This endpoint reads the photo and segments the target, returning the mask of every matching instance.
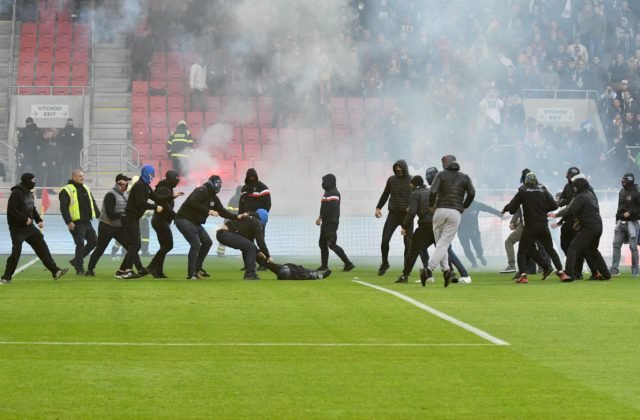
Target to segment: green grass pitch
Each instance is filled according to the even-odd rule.
[[[625,275],[608,282],[580,281],[563,285],[555,277],[545,282],[531,275],[529,285],[513,285],[509,275],[473,273],[473,284],[442,287],[442,279],[423,288],[418,284],[395,285],[398,263],[383,277],[376,276],[376,266],[360,264],[352,273],[336,272],[324,281],[277,281],[271,273],[260,273],[262,281],[242,281],[239,258],[208,258],[206,266],[212,277],[201,281],[184,280],[186,257],[169,257],[166,270],[176,279],[115,280],[112,276],[117,264],[104,257],[92,279],[70,274],[55,283],[39,262],[14,277],[13,284],[0,286],[0,418],[379,418],[640,418],[640,280]],[[509,347],[495,345],[474,334],[391,295],[354,282],[353,278],[396,291],[510,343]],[[310,258],[303,263],[316,267]],[[22,265],[33,257],[25,256]]]

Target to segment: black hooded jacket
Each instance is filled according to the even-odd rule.
[[[462,213],[465,208],[468,208],[473,201],[475,196],[475,189],[469,176],[461,172],[458,162],[453,159],[449,159],[446,168],[438,173],[432,183],[429,201],[429,207],[445,208],[449,208],[457,210]]]
[[[577,191],[572,202],[569,205],[563,218],[560,222],[564,222],[567,216],[571,216],[578,220],[581,227],[592,227],[598,229],[602,229],[602,221],[599,209],[598,199],[586,179],[578,179],[572,182]]]
[[[508,212],[515,215],[522,205],[525,226],[532,226],[542,224],[546,225],[548,221],[547,214],[552,211],[557,209],[558,205],[553,197],[543,185],[537,184],[534,186],[522,185],[511,201],[504,207],[503,212]]]
[[[156,204],[150,203],[148,202],[149,198],[155,202],[157,198],[154,192],[152,191],[150,186],[141,179],[139,179],[132,187],[130,191],[125,212],[126,217],[131,218],[134,220],[139,220],[147,210],[156,210]]]
[[[243,219],[226,221],[225,224],[229,231],[240,235],[251,241],[255,241],[258,248],[265,256],[268,260],[270,256],[264,237],[264,231],[260,221],[259,217],[256,213],[250,212],[248,217],[244,217]]]
[[[163,221],[170,224],[175,218],[174,204],[175,206],[173,187],[169,181],[164,179],[159,181],[155,188],[156,203],[164,208],[161,213],[154,212],[153,219],[159,221]]]
[[[271,197],[269,188],[259,180],[257,172],[254,168],[248,168],[245,179],[245,184],[241,190],[241,195],[239,203],[239,213],[254,211],[262,208],[270,212],[271,206]],[[250,179],[255,177],[255,182]]]
[[[40,223],[42,220],[36,209],[33,193],[22,185],[18,184],[11,188],[11,193],[8,201],[7,210],[7,219],[10,231],[26,230],[32,227],[27,225],[28,218],[32,219],[34,224]]]
[[[177,213],[177,217],[181,217],[186,219],[197,225],[203,225],[209,215],[209,210],[214,210],[220,214],[224,219],[237,220],[237,214],[230,213],[223,205],[215,192],[206,184],[197,188],[192,192],[181,206]]]
[[[336,177],[332,174],[328,174],[322,177],[322,187],[325,191],[321,200],[320,213],[320,217],[322,220],[322,225],[326,227],[331,226],[338,226],[340,214],[340,204],[341,196],[336,186]]]
[[[620,190],[617,210],[616,215],[616,220],[635,221],[640,219],[640,193],[637,184],[633,184]],[[630,213],[629,218],[624,218],[624,213],[626,212]]]
[[[431,225],[433,215],[429,207],[429,201],[430,189],[425,185],[422,186],[418,187],[411,193],[410,202],[405,219],[402,225],[403,229],[407,230],[412,226],[414,217],[418,214],[418,225]]]
[[[388,208],[389,212],[405,214],[409,204],[409,198],[411,194],[411,188],[410,183],[411,177],[409,174],[407,163],[403,160],[398,160],[393,164],[394,174],[388,178],[383,192],[376,207],[378,209],[382,209],[387,201],[389,199],[389,204]],[[400,166],[404,172],[404,176],[400,177],[395,174],[395,166]]]

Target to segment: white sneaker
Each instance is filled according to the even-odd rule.
[[[466,276],[468,277],[462,277],[458,280],[458,284],[468,284],[472,283],[472,280],[470,276]]]

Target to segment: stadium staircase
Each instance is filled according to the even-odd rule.
[[[0,21],[0,143],[6,144],[8,140],[7,126],[9,110],[7,106],[8,96],[8,90],[10,83],[9,70],[12,21]],[[5,170],[9,159],[9,149],[4,146],[0,146],[0,160],[5,166]],[[9,187],[11,182],[0,177],[0,188]]]

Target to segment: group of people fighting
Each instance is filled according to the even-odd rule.
[[[115,179],[115,186],[105,195],[101,208],[97,205],[90,189],[84,182],[84,173],[80,170],[74,170],[70,180],[59,192],[61,214],[75,243],[75,256],[69,262],[75,269],[77,275],[95,277],[95,267],[111,241],[115,238],[127,251],[115,275],[119,279],[130,279],[151,275],[156,278],[165,278],[164,265],[166,256],[173,247],[173,236],[170,226],[173,222],[189,244],[187,279],[196,280],[211,276],[202,266],[213,243],[204,225],[209,216],[221,216],[227,220],[217,229],[216,238],[220,244],[243,251],[244,280],[257,280],[256,263],[275,273],[282,280],[310,280],[326,278],[332,273],[328,268],[328,249],[335,251],[345,263],[345,272],[355,267],[336,243],[340,211],[340,194],[336,187],[335,175],[329,174],[323,177],[324,194],[316,224],[321,225],[320,242],[322,266],[314,271],[292,263],[276,264],[271,257],[264,238],[264,231],[271,206],[270,189],[259,180],[255,169],[249,168],[241,194],[238,212],[233,214],[222,204],[218,195],[222,187],[222,179],[217,175],[211,175],[203,185],[195,188],[176,212],[174,200],[185,193],[174,191],[180,181],[180,173],[171,170],[152,188],[155,171],[151,165],[144,165],[138,180],[130,187],[130,177],[119,173]],[[36,208],[33,192],[37,179],[33,173],[24,173],[19,184],[12,188],[8,204],[7,216],[13,248],[0,283],[9,285],[16,270],[24,241],[28,243],[57,280],[69,270],[59,267],[54,261],[42,234],[43,221]],[[141,238],[139,220],[149,210],[153,212],[151,224],[157,235],[160,248],[146,268],[140,260]],[[91,223],[95,218],[99,221],[97,234]],[[85,271],[84,259],[90,255],[89,262]]]
[[[334,174],[322,176],[323,194],[317,223],[320,227],[321,266],[314,270],[290,263],[277,265],[270,255],[264,235],[271,207],[271,193],[253,168],[248,169],[237,213],[233,213],[223,206],[218,195],[222,186],[222,179],[215,174],[190,194],[176,212],[174,200],[184,194],[174,191],[180,181],[180,174],[172,169],[152,188],[155,171],[151,165],[144,165],[138,180],[131,186],[129,176],[117,174],[114,188],[105,195],[102,205],[99,209],[81,170],[73,170],[71,179],[59,192],[61,214],[75,243],[75,256],[70,262],[78,275],[95,276],[94,269],[112,239],[116,239],[127,251],[116,274],[117,278],[130,279],[148,275],[165,279],[164,264],[166,256],[173,247],[173,236],[170,226],[173,222],[189,244],[187,279],[196,280],[211,276],[202,266],[213,243],[203,225],[209,216],[221,216],[226,219],[215,235],[220,244],[242,251],[246,280],[257,280],[256,264],[269,269],[281,279],[323,279],[332,273],[328,265],[329,249],[344,263],[343,271],[351,271],[356,267],[337,243],[341,198]],[[610,270],[598,249],[603,227],[597,197],[585,176],[574,166],[567,171],[567,183],[557,201],[529,169],[522,170],[520,189],[501,212],[522,216],[524,223],[520,226],[515,283],[528,283],[529,268],[534,262],[541,268],[543,281],[555,272],[563,283],[582,278],[582,267],[585,259],[590,269],[592,279],[607,280],[618,273],[622,243],[629,242],[632,253],[632,274],[639,275],[637,246],[640,214],[640,195],[632,173],[623,175],[616,219],[613,262]],[[424,179],[421,175],[410,176],[407,164],[402,160],[396,161],[374,212],[377,218],[382,217],[382,207],[389,202],[381,243],[382,262],[377,273],[382,277],[389,268],[389,243],[395,230],[400,226],[405,245],[403,271],[395,283],[407,283],[419,255],[425,267],[419,271],[422,287],[434,281],[433,274],[438,266],[442,269],[445,288],[452,282],[471,283],[470,275],[452,250],[451,244],[457,235],[463,213],[474,204],[475,189],[469,176],[462,172],[454,154],[442,157],[442,172],[434,167],[427,168]],[[10,283],[17,267],[23,243],[27,241],[56,280],[68,271],[55,263],[42,234],[43,222],[34,204],[35,175],[24,173],[19,184],[12,188],[6,213],[13,247],[0,283]],[[151,224],[157,235],[160,247],[150,263],[144,267],[138,254],[141,247],[139,220],[148,209],[153,212]],[[553,245],[548,220],[558,218],[553,227],[561,227],[561,248],[567,256],[564,267]],[[92,219],[99,219],[97,235],[92,225]],[[455,278],[453,266],[460,272],[461,278]],[[435,249],[431,256],[426,250],[433,244]],[[90,254],[89,263],[85,271],[84,260]],[[413,230],[416,216],[418,229]]]

